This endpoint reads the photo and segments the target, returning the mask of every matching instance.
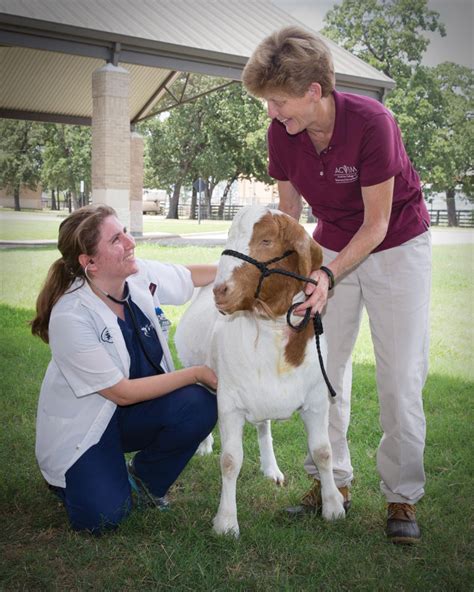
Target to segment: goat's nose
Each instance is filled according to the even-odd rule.
[[[226,296],[226,294],[228,290],[227,284],[226,283],[222,283],[220,284],[215,286],[213,289],[214,296],[216,300],[220,299]]]

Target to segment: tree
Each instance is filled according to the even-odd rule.
[[[433,68],[418,67],[405,89],[397,89],[389,95],[387,104],[395,113],[403,134],[406,147],[412,161],[420,175],[425,181],[425,195],[434,192],[445,192],[449,225],[456,225],[455,194],[457,188],[462,190],[468,198],[472,199],[473,189],[473,172],[472,149],[474,138],[472,115],[474,111],[474,81],[471,69],[451,63],[445,63]]]
[[[208,209],[213,191],[219,181],[227,181],[228,188],[240,175],[269,181],[266,171],[265,131],[267,126],[264,111],[260,103],[244,92],[240,84],[235,84],[199,98],[192,103],[184,105],[170,111],[169,117],[150,120],[141,126],[141,131],[146,139],[146,155],[145,184],[149,187],[171,187],[173,192],[168,217],[174,218],[178,216],[179,193],[183,185],[191,185],[200,176],[207,181],[205,196]]]
[[[429,180],[432,164],[430,154],[434,136],[445,125],[446,117],[446,106],[442,91],[430,68],[419,66],[413,73],[410,79],[406,81],[404,88],[396,87],[389,95],[386,101],[386,105],[395,115],[402,132],[406,149],[415,168],[422,179]]]
[[[471,155],[473,136],[473,121],[467,114],[473,113],[473,75],[471,70],[454,64],[443,64],[432,69],[420,65],[429,40],[422,35],[423,31],[438,31],[442,36],[446,35],[444,26],[439,21],[439,13],[427,9],[427,0],[345,0],[327,14],[324,33],[395,80],[398,86],[387,96],[386,104],[393,112],[401,128],[408,154],[425,184],[425,191],[442,191],[446,193],[449,225],[456,225],[455,192],[457,187],[461,187],[468,196],[472,195],[473,168]]]
[[[241,84],[235,84],[208,96],[208,115],[206,119],[207,143],[206,149],[198,156],[195,165],[199,174],[211,180],[210,199],[214,187],[221,181],[225,181],[226,185],[219,206],[219,217],[223,217],[224,208],[232,185],[238,178],[253,178],[270,184],[271,180],[267,173],[266,144],[266,130],[268,126],[268,121],[261,102],[250,96],[243,88]]]
[[[173,110],[166,119],[154,118],[139,127],[145,139],[145,174],[144,179],[146,187],[166,187],[173,189],[167,218],[177,219],[180,192],[183,184],[191,181],[190,174],[192,165],[199,152],[205,145],[205,136],[202,125],[202,110],[196,109],[195,104],[190,103]]]
[[[84,196],[89,195],[91,188],[91,131],[88,127],[58,124],[58,125],[51,124],[46,126],[44,137],[43,166],[41,176],[43,185],[52,189],[59,189],[65,191],[70,195],[75,208],[84,204],[79,204],[80,182],[84,181]]]
[[[413,68],[419,65],[430,41],[422,33],[428,31],[439,32],[442,37],[446,35],[445,27],[439,20],[439,13],[427,8],[428,0],[344,0],[341,4],[336,6],[328,12],[325,18],[326,25],[322,33],[396,81],[399,86],[409,79]]]
[[[474,201],[474,164],[472,148],[474,144],[474,75],[472,69],[452,63],[443,63],[433,69],[433,76],[441,91],[443,98],[443,105],[444,125],[439,127],[434,133],[427,158],[433,191],[445,191],[448,215],[448,225],[453,226],[457,225],[457,221],[455,201],[456,190],[461,189],[470,201]]]
[[[0,120],[0,187],[12,190],[14,197],[14,210],[21,211],[20,196],[20,188],[24,186],[35,190],[40,179],[42,160],[41,150],[43,127],[39,124],[28,121]]]

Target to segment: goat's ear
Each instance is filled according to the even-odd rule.
[[[317,242],[310,238],[311,247],[310,245],[311,253],[311,270],[315,270],[320,268],[322,264],[323,260],[323,252],[321,246]]]
[[[313,271],[319,269],[323,261],[323,254],[321,246],[315,241],[304,231],[304,234],[301,239],[295,246],[299,256],[300,274],[307,276]]]
[[[289,248],[293,248],[298,253],[298,260],[299,274],[309,276],[310,272],[320,267],[323,259],[321,246],[310,237],[303,227],[295,220],[287,216],[277,216],[276,220]]]

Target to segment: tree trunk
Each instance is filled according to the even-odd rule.
[[[57,211],[56,198],[55,191],[53,188],[51,191],[51,210],[55,211],[56,209]]]
[[[190,209],[189,219],[194,221],[197,217],[197,192],[193,183],[192,192],[192,196],[191,200]]]
[[[228,195],[232,185],[236,178],[235,176],[233,177],[227,181],[223,194],[221,197],[219,205],[218,214],[218,218],[221,220],[225,219],[224,218],[224,210]]]
[[[21,211],[20,202],[20,186],[18,185],[14,187],[14,210],[17,211]]]
[[[211,219],[211,206],[212,190],[209,183],[207,181],[206,186],[204,193],[205,207],[204,206],[205,216],[207,220]]]
[[[458,226],[457,219],[456,211],[455,196],[455,188],[450,188],[446,190],[446,200],[448,220],[448,226]]]
[[[70,191],[71,198],[73,206],[74,211],[75,210],[81,207],[81,204],[79,198],[78,200],[77,193],[74,191]]]
[[[180,193],[182,182],[180,181],[175,184],[173,194],[170,200],[169,210],[166,219],[179,219],[178,212],[178,207],[179,203]]]

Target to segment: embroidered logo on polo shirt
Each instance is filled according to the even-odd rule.
[[[350,183],[356,181],[359,177],[359,172],[357,167],[348,165],[342,165],[335,168],[334,174],[334,178],[336,183]]]
[[[100,340],[106,343],[113,343],[113,340],[112,335],[109,329],[107,327],[103,329],[103,330],[100,337]]]

